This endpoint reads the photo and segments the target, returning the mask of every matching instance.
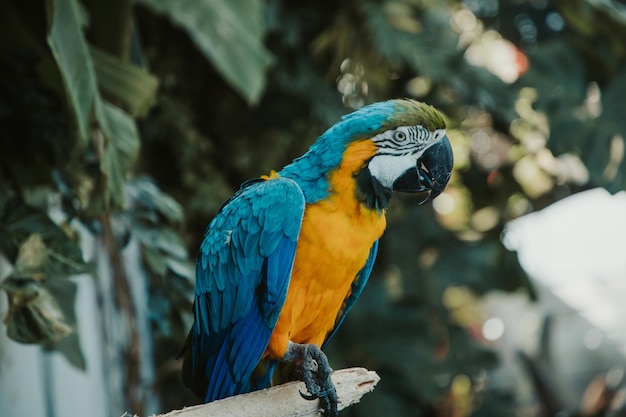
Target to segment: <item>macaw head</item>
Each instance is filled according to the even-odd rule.
[[[392,100],[378,104],[383,109],[387,106],[394,108],[381,123],[381,132],[369,138],[376,146],[376,153],[367,163],[367,172],[361,172],[364,182],[368,176],[386,190],[413,193],[430,192],[420,205],[435,198],[444,190],[451,176],[453,165],[453,156],[451,146],[446,134],[446,126],[442,114],[433,107],[414,100]]]
[[[415,193],[430,192],[421,204],[433,199],[443,191],[451,176],[453,161],[451,146],[446,135],[444,118],[441,113],[431,106],[411,99],[397,99],[371,104],[345,116],[318,138],[307,153],[283,169],[279,174],[295,179],[301,186],[308,203],[324,199],[332,187],[329,182],[329,176],[345,163],[348,155],[352,155],[353,169],[350,174],[356,180],[358,198],[367,206],[378,209],[385,208],[393,191]],[[355,156],[350,152],[358,148]]]

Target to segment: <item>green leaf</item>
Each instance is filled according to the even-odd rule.
[[[23,275],[38,274],[42,272],[48,260],[48,255],[46,247],[42,240],[41,236],[37,233],[32,233],[20,246],[18,256],[15,262],[15,268],[19,275]]]
[[[71,333],[72,329],[58,303],[41,282],[9,278],[3,282],[0,286],[8,294],[9,308],[5,321],[7,328],[7,333],[13,340],[23,343],[40,343],[57,341]]]
[[[195,268],[194,263],[187,259],[183,260],[179,260],[174,258],[167,258],[166,260],[168,268],[175,274],[181,277],[185,278],[190,282],[194,282],[195,278]]]
[[[162,227],[148,227],[137,223],[133,228],[133,233],[142,244],[152,249],[161,251],[163,256],[167,255],[179,259],[187,259],[187,250],[179,234],[170,228]],[[166,262],[165,258],[161,261]]]
[[[150,247],[145,247],[142,253],[145,261],[151,272],[155,273],[159,276],[164,276],[167,271],[167,265],[166,258],[160,251]]]
[[[127,173],[131,168],[138,154],[140,142],[135,121],[124,111],[106,102],[96,101],[96,114],[106,139],[106,143],[101,160],[101,170],[106,178],[105,204],[111,208],[120,207],[124,204],[124,185]]]
[[[132,115],[142,117],[146,116],[149,110],[155,102],[159,83],[157,78],[148,72],[135,65],[124,61],[95,47],[91,47],[91,53],[95,67],[98,83],[104,94],[112,99],[121,101]]]
[[[96,76],[87,44],[82,33],[79,6],[75,0],[50,0],[48,4],[52,19],[50,31],[47,40],[62,76],[67,94],[70,102],[70,110],[73,114],[78,128],[79,136],[85,145],[89,140],[89,128],[93,106],[98,97]]]
[[[199,49],[229,83],[251,104],[257,103],[265,86],[265,72],[274,59],[262,43],[264,28],[262,22],[263,2],[259,0],[233,0],[229,1],[209,0],[198,2],[167,0],[138,0],[154,11],[167,15],[173,22],[183,28]]]
[[[146,215],[153,217],[153,213],[157,213],[165,217],[168,221],[175,222],[179,222],[183,220],[183,208],[176,200],[164,192],[149,178],[144,176],[144,177],[137,178],[128,184],[127,191],[133,199],[135,204],[141,208],[141,211],[146,211]],[[156,217],[151,219],[158,225],[159,221]]]
[[[56,280],[46,282],[46,288],[58,303],[63,314],[67,324],[72,327],[72,332],[63,338],[50,340],[44,343],[44,348],[57,351],[66,357],[70,364],[82,370],[86,370],[86,361],[81,349],[76,316],[75,303],[77,292],[77,284],[70,280]]]
[[[70,100],[71,109],[76,117],[80,135],[86,145],[90,139],[89,129],[92,111],[104,135],[104,139],[99,153],[100,159],[100,169],[106,181],[102,190],[102,205],[108,209],[119,208],[124,204],[123,183],[137,155],[139,147],[139,138],[134,120],[126,113],[120,109],[103,101],[98,93],[95,69],[90,51],[81,29],[81,17],[78,3],[74,0],[55,0],[52,7],[52,23],[48,41],[63,78]]]
[[[16,197],[9,194],[6,189],[0,188],[0,193],[7,193],[6,198],[0,200],[0,251],[6,254],[9,259],[17,263],[19,273],[43,273],[49,277],[61,276],[65,277],[86,271],[89,267],[83,260],[79,245],[58,226],[48,218],[47,214],[40,210],[26,205]]]
[[[75,330],[73,332],[57,341],[44,344],[44,348],[48,350],[53,350],[62,354],[70,364],[79,369],[86,370],[87,366],[86,360],[81,349],[79,334]]]

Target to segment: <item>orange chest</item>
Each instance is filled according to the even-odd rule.
[[[306,206],[297,249],[295,262],[297,267],[291,279],[302,280],[297,274],[303,274],[329,288],[338,288],[351,284],[356,274],[365,263],[372,245],[384,232],[386,225],[385,213],[368,207],[358,201],[355,176],[359,169],[363,169],[365,161],[376,153],[376,147],[369,139],[351,144],[345,151],[341,164],[329,177],[331,193],[328,198]],[[319,273],[317,277],[312,277],[310,271]]]
[[[350,294],[352,283],[365,264],[373,244],[382,234],[386,225],[384,215],[375,213],[348,215],[342,212],[328,211],[328,207],[314,205],[307,208],[301,230],[287,298],[277,326],[278,331],[284,330],[289,339],[297,343],[314,343],[321,345],[330,331],[334,328],[338,314],[343,307],[344,301]]]
[[[268,347],[268,354],[279,359],[286,351],[289,340],[296,343],[314,343],[321,346],[329,332],[335,327],[337,317],[343,307],[345,299],[350,295],[351,285],[366,262],[373,244],[384,233],[386,222],[384,211],[371,210],[357,201],[354,174],[375,151],[371,141],[363,141],[349,148],[344,155],[343,162],[330,177],[331,195],[326,199],[307,205],[300,231],[288,293]]]
[[[311,286],[313,282],[325,289],[342,289],[350,286],[356,275],[364,265],[374,242],[380,238],[386,226],[385,215],[381,213],[356,211],[347,213],[343,210],[334,209],[332,201],[308,206],[305,212],[298,243],[292,281],[296,285]]]

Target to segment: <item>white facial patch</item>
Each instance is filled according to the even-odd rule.
[[[432,133],[433,144],[439,142],[446,134],[446,130],[444,129],[437,129]]]
[[[392,155],[378,155],[373,157],[369,163],[368,168],[372,176],[376,178],[384,187],[391,189],[395,181],[406,171],[416,165],[417,159],[415,155],[396,156]]]

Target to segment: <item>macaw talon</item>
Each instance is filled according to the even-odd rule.
[[[319,399],[323,411],[323,415],[327,417],[336,417],[338,413],[338,399],[335,387],[331,379],[332,369],[329,364],[327,357],[317,345],[313,344],[299,344],[290,342],[288,349],[283,359],[285,361],[296,361],[300,372],[302,381],[304,382],[308,393],[299,392],[303,398],[309,400]]]
[[[320,398],[316,395],[308,394],[306,394],[301,391],[299,392],[301,397],[306,400],[314,400]]]

